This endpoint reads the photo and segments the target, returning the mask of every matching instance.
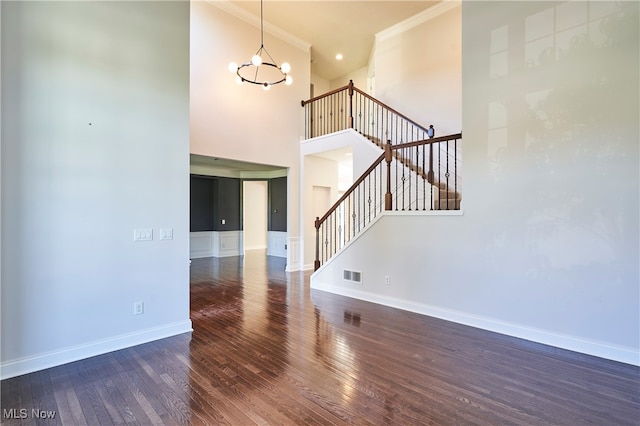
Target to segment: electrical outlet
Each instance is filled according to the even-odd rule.
[[[141,302],[135,302],[134,305],[134,315],[140,315],[144,313],[144,302],[140,301]]]
[[[386,285],[390,285],[390,278],[387,274],[384,278],[384,284]]]

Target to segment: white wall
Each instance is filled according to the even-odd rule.
[[[292,67],[291,74],[294,80],[292,86],[278,85],[265,92],[260,86],[248,84],[238,85],[227,67],[230,62],[248,61],[259,46],[260,30],[210,3],[204,2],[191,2],[191,11],[190,81],[191,89],[191,153],[229,159],[288,167],[288,197],[289,209],[287,213],[289,238],[298,240],[301,236],[300,223],[300,177],[299,144],[304,132],[304,109],[300,107],[300,100],[308,99],[310,82],[310,54],[308,48],[302,49],[265,32],[265,46],[276,61],[288,61]],[[292,257],[299,258],[299,253],[293,254],[293,249],[288,252],[288,268],[297,263]],[[297,248],[299,244],[292,242],[289,247]]]
[[[302,156],[321,153],[326,151],[341,150],[345,148],[350,148],[352,153],[352,170],[351,175],[354,180],[358,178],[383,152],[383,150],[351,128],[345,130],[303,141],[300,146]]]
[[[2,106],[11,105],[2,109],[2,206],[1,375],[8,377],[190,330],[188,276],[189,176],[189,5],[183,2],[2,2]],[[133,242],[134,228],[153,228],[153,241]],[[159,240],[160,228],[173,228],[173,240]],[[144,314],[133,316],[134,302],[144,301]]]
[[[463,40],[463,136],[464,216],[386,216],[352,246],[328,269],[312,277],[312,286],[342,292],[561,347],[640,365],[639,212],[639,69],[638,4],[634,2],[572,2],[545,3],[535,2],[464,2],[462,8]],[[341,280],[341,267],[362,271],[363,283],[358,289]],[[561,53],[558,60],[549,60],[548,49],[553,43]],[[383,286],[384,275],[390,275],[390,287]]]
[[[304,257],[303,263],[305,269],[312,269],[315,256],[315,228],[314,223],[316,214],[313,207],[314,201],[314,186],[330,188],[330,197],[331,203],[335,202],[339,197],[338,180],[338,163],[334,161],[318,157],[311,155],[303,157],[304,167],[304,217]]]
[[[372,61],[375,67],[372,73],[375,77],[375,97],[425,127],[433,124],[437,135],[446,135],[460,132],[462,123],[461,98],[461,8],[459,2],[444,2],[397,26],[377,34]]]
[[[380,155],[383,151],[370,141],[352,129],[341,131],[307,140],[301,143],[301,160],[305,166],[303,187],[304,191],[304,207],[303,211],[304,223],[304,263],[306,268],[311,268],[315,259],[315,239],[314,214],[311,210],[312,190],[313,186],[328,186],[334,188],[332,198],[335,203],[344,191],[350,187],[354,180],[360,177]],[[328,151],[338,150],[342,151],[346,148],[350,148],[352,154],[351,169],[345,173],[339,169],[345,166],[335,161],[328,161],[324,164],[316,161],[314,155]],[[346,187],[343,179],[347,175],[352,179]],[[307,159],[311,160],[307,167]]]
[[[331,90],[329,81],[315,74],[311,74],[311,82],[314,86],[314,97],[321,95],[330,91]],[[305,100],[309,99],[309,95],[303,99]]]
[[[354,71],[331,81],[330,90],[332,90],[348,85],[350,80],[353,80],[354,86],[365,92],[368,90],[367,85],[367,67],[363,67]]]

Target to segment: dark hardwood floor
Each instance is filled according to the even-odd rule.
[[[482,425],[640,425],[640,368],[540,345],[428,317],[309,289],[309,273],[284,273],[284,259],[267,257],[260,251],[241,258],[195,259],[191,267],[191,314],[194,332],[1,381],[2,425],[37,424],[91,425],[118,424],[213,425],[217,424],[248,425],[303,424]],[[33,409],[56,413],[52,420],[35,419]]]

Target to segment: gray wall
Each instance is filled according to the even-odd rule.
[[[349,248],[334,263],[311,278],[313,287],[331,290],[533,340],[634,364],[640,364],[639,213],[639,64],[638,3],[634,2],[463,2],[462,10],[463,216],[385,216]],[[363,282],[360,286],[342,280],[342,269],[362,271]],[[390,285],[384,285],[384,276],[390,276]]]
[[[5,377],[190,330],[188,274],[189,175],[189,2],[19,2],[2,2],[2,212],[1,367]],[[133,242],[135,228],[153,228],[153,241]],[[160,228],[173,228],[173,240],[159,240]],[[144,315],[133,315],[134,302],[144,301]]]

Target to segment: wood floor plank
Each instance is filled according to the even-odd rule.
[[[191,268],[191,318],[195,331],[0,382],[2,408],[56,410],[57,418],[48,424],[94,425],[128,424],[149,425],[413,425],[505,425],[640,425],[640,368],[600,359],[416,314],[309,289],[309,273],[286,273],[284,259],[248,252],[245,257],[194,259]],[[2,425],[45,424],[34,419],[14,419],[8,410],[2,419]]]

